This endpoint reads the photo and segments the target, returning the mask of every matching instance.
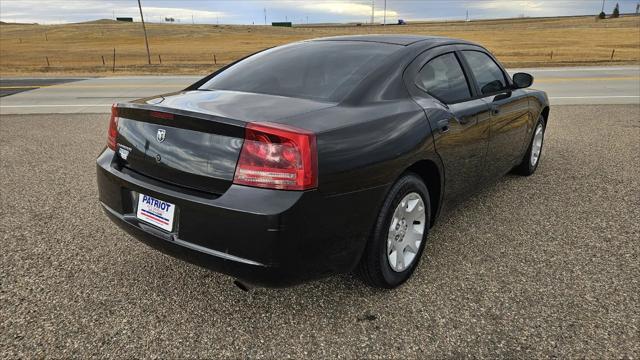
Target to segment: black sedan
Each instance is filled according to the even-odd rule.
[[[491,53],[481,46],[466,41],[439,37],[370,35],[323,38],[299,42],[262,51],[224,67],[182,91],[113,105],[106,148],[96,160],[100,202],[107,215],[119,226],[148,245],[179,258],[234,277],[244,284],[279,287],[356,269],[366,283],[376,287],[393,288],[408,280],[418,264],[430,229],[439,215],[484,185],[512,171],[526,176],[534,173],[539,163],[550,106],[544,92],[527,89],[534,79],[526,73],[517,73],[511,78]]]

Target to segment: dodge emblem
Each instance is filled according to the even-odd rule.
[[[164,129],[158,129],[156,138],[158,142],[163,142],[165,140],[166,132]]]

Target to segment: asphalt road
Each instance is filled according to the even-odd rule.
[[[33,90],[38,88],[45,87],[67,83],[77,81],[84,80],[87,78],[0,78],[0,97],[9,96],[20,92]]]
[[[106,113],[110,111],[111,104],[118,102],[123,102],[143,97],[176,91],[183,89],[201,78],[197,76],[132,76],[124,77],[92,78],[68,84],[44,87],[6,97],[0,98],[0,114],[59,113],[92,113],[101,112]],[[4,86],[1,90],[8,90],[12,88]],[[37,79],[32,79],[34,86]]]
[[[456,211],[441,220],[431,232],[422,262],[411,280],[395,292],[368,289],[349,274],[282,290],[255,289],[247,294],[232,286],[229,278],[167,257],[132,239],[107,220],[97,202],[94,161],[106,140],[105,114],[4,115],[0,118],[1,190],[0,233],[3,239],[0,267],[0,358],[69,357],[235,357],[459,358],[464,357],[517,358],[640,358],[640,265],[638,240],[640,236],[640,106],[636,105],[602,106],[553,106],[540,167],[532,177],[508,176],[469,199]]]
[[[108,112],[112,103],[180,90],[198,80],[199,76],[135,76],[128,77],[94,78],[70,83],[44,87],[0,99],[0,114],[49,113],[85,113]],[[640,104],[640,66],[622,66],[618,67],[545,68],[537,69],[511,69],[510,72],[525,71],[532,73],[535,77],[534,88],[547,91],[552,105],[581,104]],[[11,91],[15,86],[0,84],[0,91]],[[38,79],[29,79],[30,86],[40,86]],[[5,78],[4,82],[21,80]]]

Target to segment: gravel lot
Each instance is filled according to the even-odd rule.
[[[410,282],[395,291],[370,290],[349,274],[284,290],[256,289],[247,294],[234,287],[228,278],[164,256],[131,239],[108,221],[97,204],[94,160],[106,141],[107,115],[46,115],[2,116],[0,121],[1,191],[0,358],[29,357],[265,357],[460,357],[580,357],[601,358],[640,357],[640,191],[640,106],[570,106],[553,108],[541,164],[536,175],[529,178],[509,176],[470,199],[433,229],[421,265]]]

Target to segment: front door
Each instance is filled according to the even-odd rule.
[[[505,73],[493,58],[483,51],[466,49],[460,52],[475,81],[477,92],[482,99],[491,109],[490,136],[486,160],[486,166],[483,176],[485,180],[493,180],[505,174],[520,162],[524,151],[525,139],[527,135],[529,119],[528,100],[523,90],[513,90]]]

